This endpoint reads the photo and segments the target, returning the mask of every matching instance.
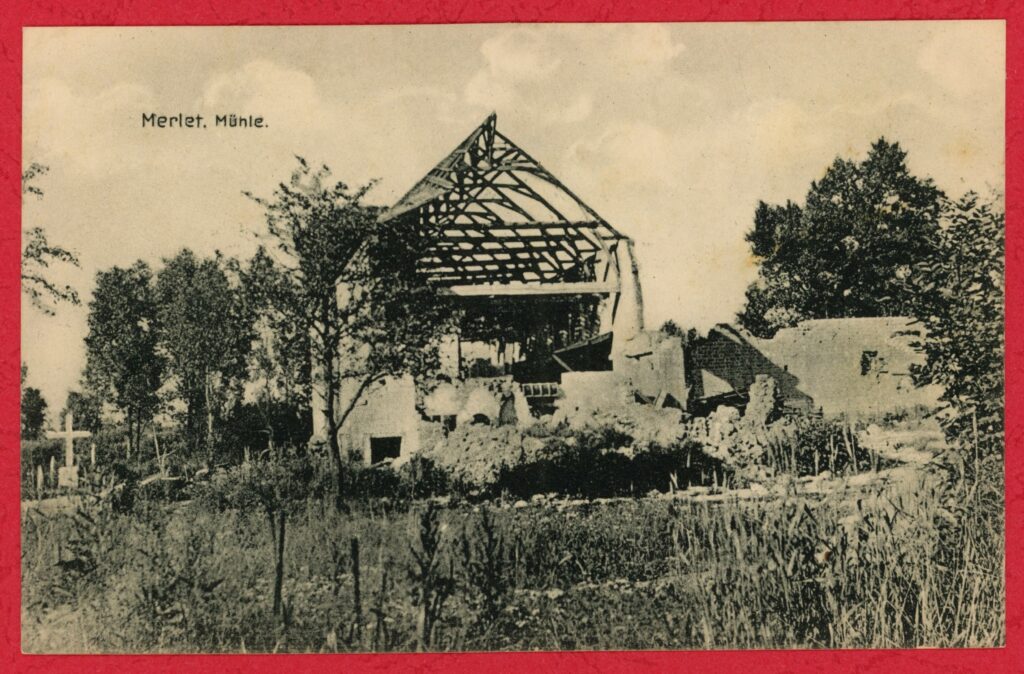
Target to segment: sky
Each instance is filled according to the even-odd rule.
[[[250,256],[263,225],[262,214],[242,191],[268,196],[295,166],[295,155],[330,166],[335,177],[353,186],[378,179],[369,201],[389,206],[494,110],[500,130],[537,159],[617,229],[635,239],[649,327],[670,319],[702,330],[733,319],[757,270],[744,240],[757,202],[801,201],[836,156],[860,160],[879,136],[901,143],[912,173],[933,179],[949,195],[1003,189],[1005,42],[1004,22],[926,22],[397,26],[349,27],[27,28],[24,35],[23,161],[45,164],[50,171],[36,182],[45,195],[23,202],[23,227],[42,226],[52,241],[78,252],[81,268],[54,268],[51,276],[80,290],[83,306],[61,306],[51,317],[23,303],[22,360],[29,366],[28,384],[41,388],[55,417],[84,368],[87,306],[97,271],[143,259],[156,266],[185,246],[199,253]],[[208,129],[142,129],[141,117],[148,114],[201,114],[210,121]],[[262,115],[265,129],[214,128],[214,114]]]

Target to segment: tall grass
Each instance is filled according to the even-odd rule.
[[[767,500],[708,502],[652,498],[614,500],[561,508],[551,504],[515,508],[493,504],[455,506],[427,515],[423,510],[370,502],[347,516],[336,513],[329,502],[311,500],[289,519],[282,615],[275,616],[270,599],[275,561],[261,512],[203,512],[193,504],[170,508],[139,505],[129,514],[93,509],[71,515],[23,517],[23,647],[28,651],[307,651],[551,649],[994,646],[1004,643],[1003,511],[1001,463],[992,459],[979,465],[908,473],[906,480],[814,497],[796,494]],[[358,540],[360,598],[357,602],[353,562],[345,555],[352,539]]]

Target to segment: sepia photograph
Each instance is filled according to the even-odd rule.
[[[515,24],[327,26],[27,27],[22,33],[20,491],[21,649],[28,654],[150,654],[996,648],[1006,646],[1004,379],[1006,24],[1005,20],[871,22]]]

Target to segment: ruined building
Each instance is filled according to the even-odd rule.
[[[554,409],[554,401],[561,396],[561,374],[579,371],[610,371],[623,345],[643,330],[643,302],[632,241],[609,224],[534,159],[499,131],[493,113],[381,217],[387,221],[399,220],[433,238],[418,265],[426,279],[454,297],[465,315],[458,331],[444,342],[440,378],[447,380],[424,396],[410,378],[391,380],[365,396],[341,429],[342,447],[371,461],[419,449],[424,420],[449,428],[461,423],[507,422]],[[325,426],[322,412],[314,414],[314,430],[320,434]]]
[[[715,405],[737,403],[759,374],[771,376],[776,382],[784,405],[791,411],[862,417],[921,408],[936,408],[941,390],[938,386],[915,387],[911,369],[925,360],[918,346],[924,336],[920,324],[908,317],[859,317],[809,320],[780,330],[770,339],[758,338],[738,326],[719,325],[687,348],[687,381],[690,387],[691,411],[699,413]]]
[[[424,278],[457,300],[463,318],[457,330],[443,341],[440,371],[427,383],[407,377],[390,379],[361,397],[339,432],[342,449],[367,462],[407,456],[464,424],[507,425],[556,412],[563,419],[634,404],[677,408],[692,414],[704,414],[721,404],[743,406],[750,386],[760,374],[774,377],[786,408],[798,412],[862,415],[937,405],[938,390],[914,388],[909,369],[921,358],[914,344],[921,336],[910,318],[871,318],[813,320],[779,331],[773,339],[758,339],[737,326],[721,325],[695,341],[644,329],[642,295],[632,241],[599,216],[547,170],[499,131],[493,113],[381,217],[430,236],[427,251],[417,263]],[[314,431],[322,437],[326,424],[321,405],[314,398]],[[347,407],[355,387],[343,386],[336,410]]]

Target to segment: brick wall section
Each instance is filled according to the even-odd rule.
[[[855,416],[880,414],[918,407],[936,408],[941,390],[937,387],[915,387],[910,374],[913,364],[922,362],[923,356],[913,343],[921,339],[921,329],[913,319],[904,317],[868,317],[805,321],[794,327],[780,330],[773,339],[759,339],[734,326],[720,325],[710,331],[707,337],[690,345],[688,356],[688,379],[697,399],[735,391],[745,394],[757,374],[767,374],[776,380],[782,397],[791,406],[819,409],[827,415],[845,414]]]

